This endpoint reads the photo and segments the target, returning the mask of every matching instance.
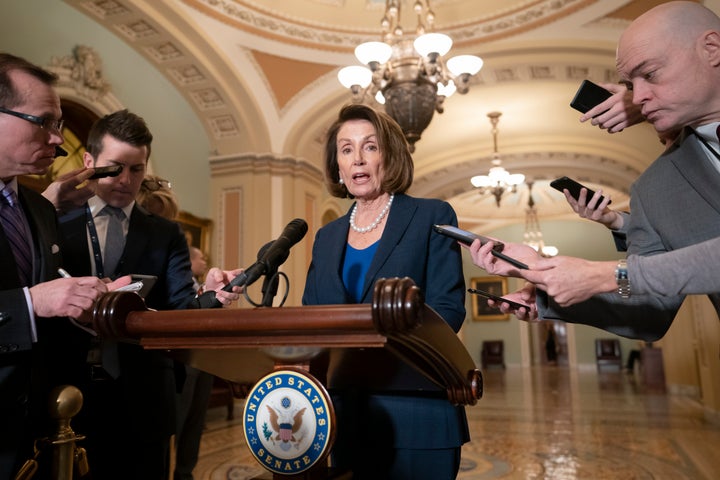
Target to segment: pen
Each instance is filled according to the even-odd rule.
[[[67,271],[62,268],[58,268],[58,272],[61,277],[64,278],[72,278],[72,277]]]

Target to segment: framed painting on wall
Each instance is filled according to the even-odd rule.
[[[197,247],[209,256],[210,238],[210,232],[212,224],[211,220],[196,216],[184,211],[180,211],[176,220],[180,225],[185,233],[188,240],[189,245]]]
[[[479,295],[470,294],[472,305],[472,317],[473,321],[500,321],[509,319],[509,314],[504,314],[497,308],[489,306],[486,298]],[[485,277],[475,277],[470,280],[470,287],[474,289],[486,291],[497,296],[503,296],[507,294],[507,278],[499,276],[487,276]]]

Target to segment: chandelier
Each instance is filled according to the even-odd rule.
[[[452,39],[445,34],[433,32],[434,14],[430,6],[430,0],[415,0],[413,9],[418,21],[414,34],[405,36],[401,23],[401,0],[386,0],[385,14],[381,22],[382,32],[382,41],[370,41],[358,45],[355,50],[356,58],[367,67],[357,65],[342,68],[337,75],[340,83],[352,92],[354,102],[360,103],[372,98],[384,105],[386,111],[401,127],[413,151],[424,130],[429,124],[435,111],[442,114],[444,100],[456,91],[462,95],[468,92],[470,78],[481,69],[483,62],[479,57],[471,55],[459,55],[444,61],[443,56],[447,54],[452,46]]]
[[[533,182],[527,182],[528,188],[528,205],[526,209],[526,217],[523,243],[531,247],[544,257],[552,257],[558,254],[558,249],[553,246],[545,245],[540,227],[537,210],[532,195],[532,190]]]
[[[497,138],[498,130],[497,126],[502,112],[491,112],[486,115],[489,117],[492,127],[491,132],[493,136],[493,154],[491,163],[492,165],[487,175],[479,175],[471,177],[471,182],[473,186],[479,189],[481,195],[488,192],[492,193],[495,198],[497,207],[499,207],[503,195],[508,191],[515,193],[517,190],[517,186],[523,183],[525,178],[523,174],[511,174],[502,167],[502,163],[498,149]]]

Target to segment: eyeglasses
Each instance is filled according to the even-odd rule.
[[[141,186],[150,191],[156,191],[162,188],[171,189],[172,187],[171,182],[163,179],[154,180],[148,179],[144,179]]]
[[[7,109],[3,107],[0,107],[0,112],[20,118],[36,125],[45,130],[61,133],[64,123],[64,119],[56,120],[50,117],[40,117]]]

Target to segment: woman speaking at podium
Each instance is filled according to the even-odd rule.
[[[454,240],[433,232],[433,224],[457,224],[457,217],[451,206],[441,200],[413,198],[405,194],[413,179],[413,160],[401,128],[392,118],[365,105],[354,104],[343,107],[328,133],[325,148],[325,182],[330,194],[340,198],[354,198],[355,202],[347,214],[323,227],[316,234],[303,300],[304,305],[360,303],[371,303],[374,283],[381,278],[410,277],[425,295],[425,300],[457,333],[465,318],[464,295],[465,290],[460,249]],[[337,415],[338,433],[332,456],[333,466],[352,470],[356,479],[454,479],[459,469],[461,446],[470,439],[464,408],[453,406],[447,399],[446,393],[385,349],[355,349],[345,356],[337,371],[336,381],[345,372],[366,372],[377,382],[382,382],[383,390],[371,390],[358,377],[344,378],[341,387],[331,378],[329,384]]]

